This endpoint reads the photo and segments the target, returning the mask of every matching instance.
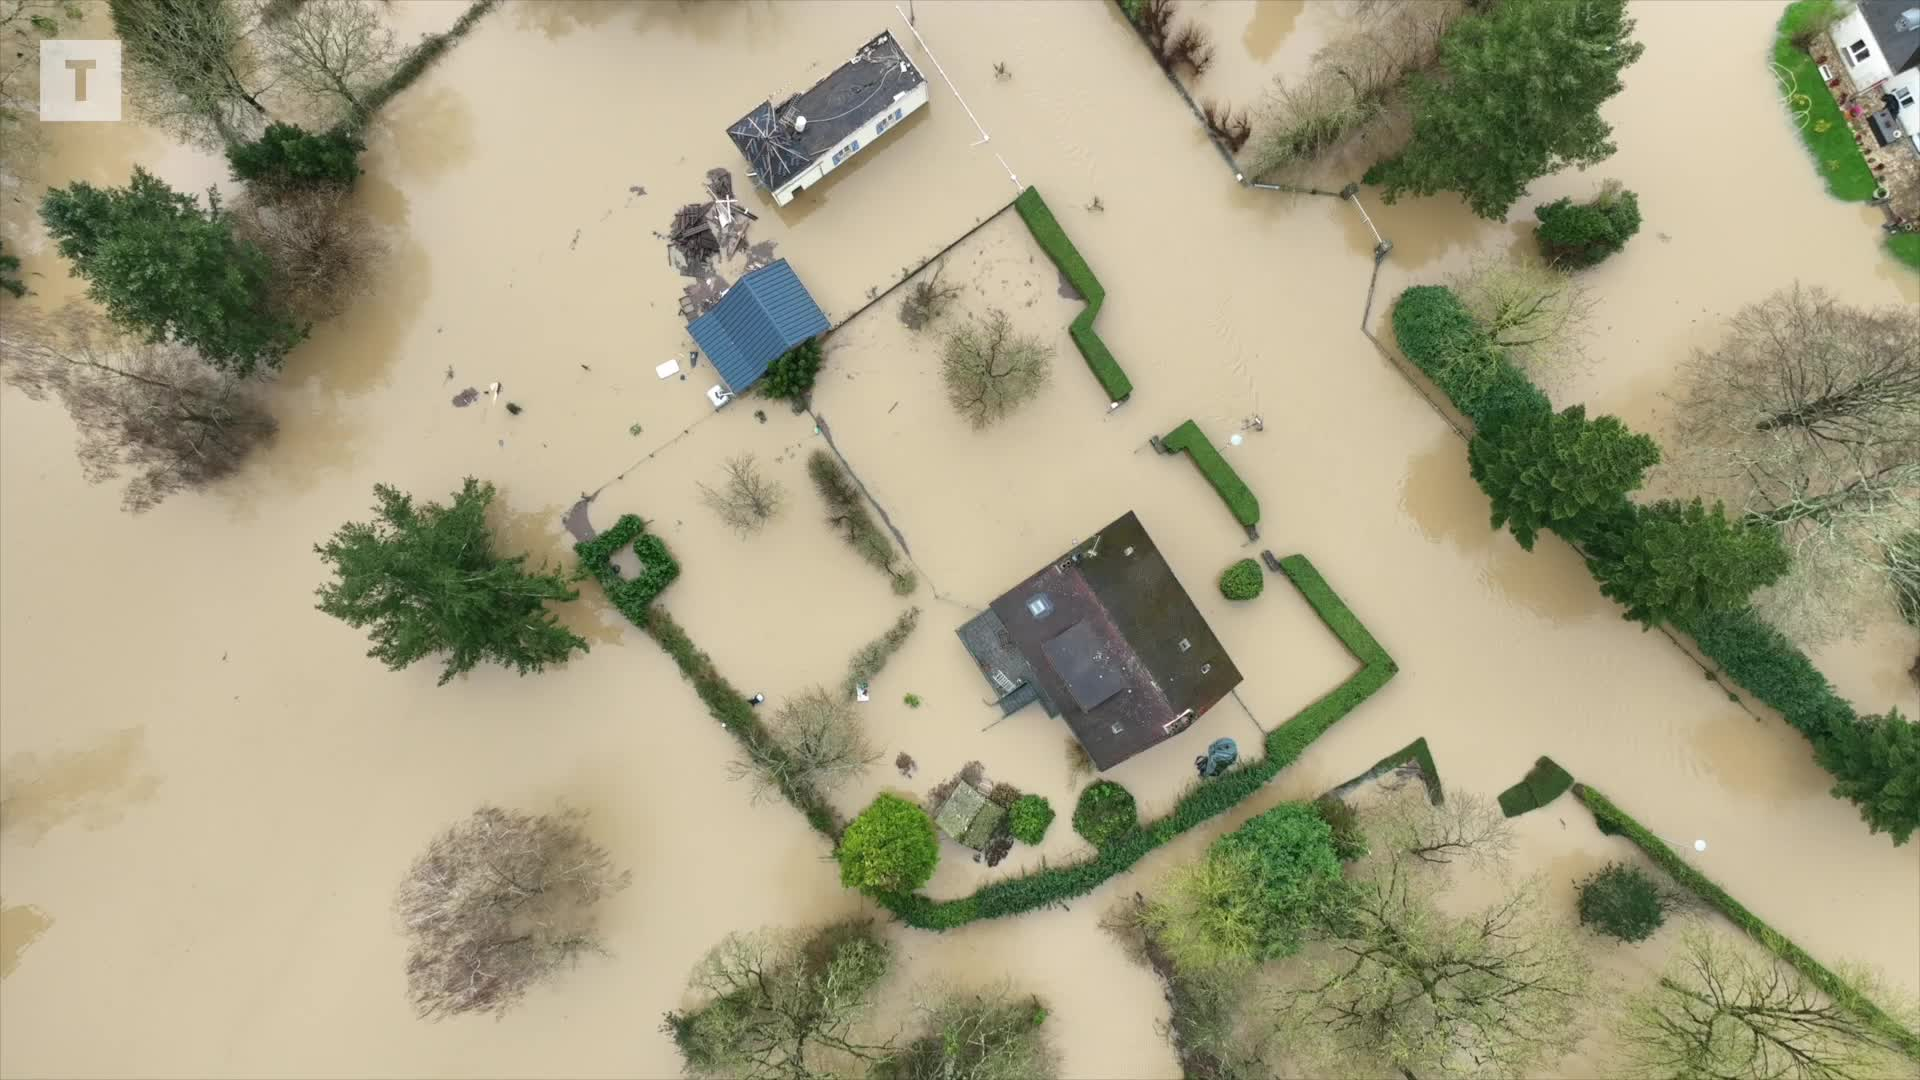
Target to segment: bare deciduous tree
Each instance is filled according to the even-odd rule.
[[[350,194],[340,189],[307,189],[265,202],[248,195],[236,200],[229,210],[239,235],[259,247],[273,267],[272,290],[279,305],[305,322],[335,317],[370,286],[376,268],[387,252],[385,239],[369,217],[353,205]]]
[[[282,85],[306,96],[322,123],[363,123],[367,115],[366,94],[389,77],[400,54],[391,31],[384,26],[379,8],[363,0],[306,0],[276,18],[263,20],[260,35],[267,60],[279,74]],[[320,102],[332,102],[333,108],[319,108]]]
[[[1326,952],[1310,965],[1310,973],[1269,996],[1290,1053],[1325,1064],[1339,1062],[1341,1074],[1525,1076],[1569,1051],[1578,1040],[1577,1013],[1589,986],[1591,965],[1566,927],[1543,916],[1538,882],[1523,883],[1477,914],[1462,918],[1441,913],[1417,861],[1388,851],[1379,865],[1356,876]]]
[[[907,298],[901,303],[900,316],[902,323],[912,330],[920,330],[938,319],[961,290],[958,286],[942,285],[939,279],[946,266],[943,262],[933,273],[916,281],[910,289]]]
[[[992,308],[983,323],[968,322],[948,332],[942,359],[942,370],[950,403],[976,428],[982,428],[1012,413],[1020,404],[1038,394],[1050,380],[1052,349],[1035,338],[1016,333],[1006,312]]]
[[[1496,865],[1504,862],[1513,845],[1512,830],[1500,808],[1471,792],[1450,792],[1445,802],[1435,807],[1422,798],[1393,798],[1378,811],[1379,823],[1376,827],[1377,847],[1432,864],[1463,862],[1476,866]]]
[[[767,523],[778,511],[784,500],[784,492],[780,484],[763,476],[752,453],[729,458],[724,465],[726,479],[720,490],[699,483],[703,503],[715,511],[727,525],[743,535],[756,531]]]
[[[122,43],[126,95],[131,105],[151,123],[205,147],[218,147],[245,139],[263,127],[270,114],[260,98],[271,85],[251,40],[252,19],[234,0],[108,0],[116,32]]]
[[[192,350],[179,344],[153,343],[119,333],[98,316],[75,304],[49,319],[16,310],[0,321],[0,377],[36,400],[57,396],[79,429],[78,456],[85,476],[95,483],[132,471],[122,505],[133,512],[145,511],[175,492],[205,486],[235,473],[252,452],[269,441],[277,429],[256,384],[237,380],[206,363]]]
[[[729,935],[707,955],[691,976],[689,989],[701,1000],[687,1012],[668,1012],[663,1027],[679,1047],[688,1075],[736,1080],[787,1080],[832,1075],[828,1068],[837,1056],[872,1062],[886,1056],[888,1045],[857,1040],[852,1030],[872,1006],[872,992],[891,966],[890,950],[868,922],[837,924],[814,932],[769,930]]]
[[[1757,958],[1754,949],[1696,924],[1686,930],[1665,972],[1653,987],[1629,998],[1616,1023],[1621,1074],[1658,1080],[1670,1077],[1754,1077],[1772,1080],[1833,1080],[1900,1075],[1910,1066],[1890,1041],[1864,1018],[1816,990],[1780,958]]]
[[[1451,284],[1462,304],[1498,346],[1520,365],[1537,374],[1580,360],[1593,302],[1571,274],[1533,258],[1476,258],[1466,272],[1453,278]]]
[[[733,762],[730,770],[735,779],[752,779],[755,798],[777,797],[790,787],[830,792],[866,770],[880,755],[865,735],[862,723],[846,700],[815,686],[785,701],[768,726],[773,746],[750,742],[744,759]]]
[[[78,22],[85,14],[78,0],[0,0],[0,148],[0,190],[12,189],[37,173],[37,160],[44,143],[45,130],[38,118],[37,88],[40,40],[64,36],[63,28]]]
[[[1858,605],[1873,595],[1885,595],[1886,578],[1879,572],[1883,550],[1920,524],[1920,311],[1908,306],[1870,310],[1846,306],[1820,289],[1795,286],[1737,312],[1720,347],[1696,352],[1682,371],[1676,415],[1682,450],[1679,463],[1691,482],[1743,509],[1750,520],[1778,525],[1796,562],[1794,572],[1755,600],[1785,633],[1813,644],[1859,624]]]
[[[410,941],[407,968],[409,998],[420,1016],[431,1019],[467,1012],[504,1012],[532,986],[587,952],[604,952],[594,925],[594,904],[631,884],[631,872],[615,872],[607,851],[589,839],[581,827],[584,810],[538,816],[486,806],[436,838],[410,868],[396,896],[396,910]]]
[[[1059,1075],[1059,1053],[1042,1027],[1047,1011],[1037,997],[1016,994],[1004,983],[980,992],[937,987],[915,1006],[922,1020],[919,1034],[875,1069],[875,1080],[1052,1080]]]

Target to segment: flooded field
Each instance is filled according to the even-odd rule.
[[[1225,824],[1182,839],[1073,907],[936,935],[896,929],[901,983],[1005,978],[1044,997],[1071,1076],[1176,1076],[1159,987],[1094,925],[1101,910],[1263,805],[1318,793],[1424,734],[1449,787],[1492,795],[1547,753],[1673,842],[1710,841],[1700,868],[1822,960],[1872,959],[1897,986],[1920,991],[1920,849],[1870,835],[1792,730],[1736,706],[1664,637],[1620,620],[1570,549],[1551,541],[1530,555],[1488,527],[1462,442],[1359,333],[1374,240],[1348,205],[1240,189],[1111,3],[916,3],[916,24],[989,139],[887,4],[545,2],[507,4],[386,111],[355,197],[396,239],[372,292],[295,352],[273,393],[282,437],[234,482],[128,518],[115,488],[82,481],[59,408],[0,393],[0,1069],[8,1075],[674,1075],[679,1061],[657,1026],[701,952],[730,930],[820,922],[862,910],[799,815],[726,778],[734,747],[663,655],[588,587],[564,615],[593,652],[538,678],[485,669],[438,688],[429,669],[390,674],[364,655],[363,636],[312,610],[317,540],[368,510],[376,481],[442,499],[469,473],[498,484],[505,546],[571,565],[562,513],[586,492],[597,527],[628,511],[648,517],[686,567],[662,601],[743,691],[782,696],[842,679],[851,653],[916,604],[922,623],[862,707],[883,759],[835,800],[849,811],[883,788],[919,796],[970,760],[1062,810],[1045,845],[991,871],[949,844],[930,892],[947,897],[1031,860],[1073,855],[1064,726],[1031,709],[1001,723],[952,628],[1043,562],[1128,509],[1136,509],[1247,677],[1239,692],[1180,738],[1115,770],[1150,812],[1170,802],[1206,739],[1229,733],[1243,748],[1350,673],[1353,662],[1279,577],[1256,604],[1230,609],[1211,584],[1223,566],[1262,547],[1310,555],[1403,671]],[[1540,180],[1507,225],[1479,222],[1453,197],[1366,205],[1395,246],[1379,279],[1382,298],[1521,241],[1532,204],[1619,177],[1640,193],[1647,225],[1632,247],[1589,276],[1601,304],[1593,364],[1554,391],[1659,431],[1672,367],[1731,311],[1798,276],[1863,304],[1920,302],[1920,283],[1879,254],[1869,212],[1827,200],[1778,108],[1762,62],[1776,4],[1663,2],[1634,8],[1647,52],[1607,111],[1620,151],[1598,170]],[[960,313],[998,307],[1055,348],[1052,386],[1003,425],[974,432],[942,400],[936,331],[909,332],[889,296],[833,333],[814,412],[910,546],[921,589],[900,599],[824,525],[803,461],[825,442],[814,417],[753,400],[712,411],[707,366],[662,382],[652,368],[690,347],[660,234],[714,166],[745,172],[723,129],[766,95],[802,88],[883,27],[901,35],[931,82],[932,106],[785,211],[753,191],[754,238],[790,261],[836,324],[1034,183],[1108,288],[1099,328],[1137,387],[1112,413],[1063,330],[1078,307],[1015,216],[998,217],[946,257]],[[421,1023],[407,1010],[391,892],[429,835],[484,802],[541,810],[562,800],[591,810],[593,832],[636,877],[602,912],[611,956],[568,972],[505,1019]],[[1222,55],[1194,93],[1245,102],[1338,24],[1325,4],[1194,2]],[[52,129],[42,179],[121,183],[137,161],[184,190],[221,180],[224,166],[125,123]],[[1817,659],[1864,711],[1915,706],[1911,632],[1886,619]],[[1625,848],[1565,802],[1522,818],[1517,867],[1563,884]],[[735,537],[698,500],[727,457],[751,451],[787,488],[786,510],[760,535]],[[1252,547],[1191,464],[1146,443],[1192,417],[1262,498],[1261,545]],[[4,220],[42,306],[80,292],[17,201]],[[459,4],[395,3],[406,33],[445,26]],[[525,412],[448,405],[459,389],[496,382]],[[1710,118],[1681,110],[1712,86]]]

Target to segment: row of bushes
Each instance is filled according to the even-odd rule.
[[[941,901],[918,894],[882,894],[875,897],[911,927],[944,931],[978,920],[1018,914],[1057,904],[1088,893],[1177,836],[1220,815],[1254,794],[1294,760],[1318,737],[1392,678],[1399,667],[1327,584],[1304,554],[1282,559],[1282,570],[1328,627],[1362,663],[1359,672],[1266,735],[1266,756],[1192,787],[1181,796],[1168,814],[1109,840],[1094,857],[1063,866],[1046,866],[1021,876],[990,883],[968,897]]]
[[[1521,780],[1499,794],[1498,801],[1504,816],[1511,818],[1546,805],[1568,790],[1573,784],[1573,777],[1548,757],[1542,756]]]
[[[1852,985],[1763,921],[1594,788],[1578,783],[1573,790],[1593,815],[1602,833],[1623,836],[1635,844],[1671,877],[1731,920],[1767,949],[1794,966],[1832,998],[1869,1021],[1908,1054],[1920,1058],[1920,1034],[1911,1031],[1858,992]]]
[[[1193,420],[1187,420],[1161,439],[1161,444],[1167,453],[1188,452],[1195,464],[1220,495],[1242,526],[1253,527],[1260,521],[1260,507],[1256,496],[1221,455]]]
[[[417,46],[400,62],[386,81],[367,94],[363,100],[364,114],[360,120],[363,124],[396,95],[409,86],[439,59],[483,17],[497,6],[499,0],[475,0],[448,30],[442,33],[424,36]]]
[[[894,653],[902,647],[917,626],[920,610],[916,605],[902,613],[884,634],[863,646],[853,657],[842,687],[845,698],[854,698],[861,684],[869,684],[884,668]]]
[[[1677,628],[1691,635],[1702,653],[1759,700],[1772,707],[1813,744],[1818,760],[1842,781],[1833,794],[1854,800],[1873,832],[1886,831],[1903,844],[1912,830],[1920,797],[1910,789],[1912,766],[1847,750],[1874,739],[1905,746],[1920,738],[1897,714],[1863,718],[1831,686],[1804,653],[1747,607],[1712,610],[1671,620]],[[1444,287],[1415,286],[1402,293],[1391,317],[1401,350],[1475,423],[1483,437],[1505,424],[1551,414],[1551,403],[1486,337],[1456,297]],[[1585,548],[1590,568],[1605,569],[1595,556],[1621,544],[1622,537],[1609,532],[1609,526],[1561,525],[1557,531],[1572,544]],[[1616,504],[1595,507],[1578,522],[1637,521],[1632,501],[1620,494]]]
[[[1087,306],[1069,324],[1069,334],[1112,402],[1120,402],[1129,399],[1133,389],[1131,381],[1092,326],[1103,305],[1105,295],[1103,287],[1036,189],[1030,185],[1015,200],[1014,207],[1039,245],[1085,300]]]
[[[710,658],[664,610],[651,606],[660,593],[679,576],[679,565],[661,539],[645,531],[645,521],[629,513],[593,539],[575,544],[581,575],[595,578],[621,613],[650,636],[676,663],[682,675],[692,683],[711,716],[762,760],[785,754],[784,748],[763,726],[750,702],[721,675]],[[804,782],[793,779],[799,770],[774,769],[782,795],[803,813],[810,825],[833,841],[842,830],[826,799]],[[639,577],[625,579],[612,564],[612,556],[631,542],[643,567]]]

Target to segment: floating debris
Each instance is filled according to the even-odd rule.
[[[473,387],[468,387],[451,398],[452,404],[456,407],[467,407],[479,399],[480,391]]]
[[[516,403],[509,401],[506,406],[507,411],[512,415],[518,415],[523,412],[523,408]]]

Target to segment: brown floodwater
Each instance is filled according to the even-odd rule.
[[[990,871],[949,845],[931,892],[953,896],[1014,866],[1075,855],[1064,729],[1033,709],[1000,723],[952,629],[1004,588],[1127,509],[1137,510],[1247,676],[1239,692],[1170,746],[1115,769],[1150,814],[1171,803],[1204,740],[1229,734],[1244,750],[1355,665],[1277,576],[1259,603],[1229,608],[1210,583],[1225,564],[1261,549],[1307,553],[1400,663],[1403,672],[1225,825],[1279,799],[1314,795],[1424,734],[1450,787],[1492,795],[1545,752],[1680,845],[1748,906],[1823,959],[1870,958],[1904,989],[1920,989],[1920,852],[1868,834],[1790,729],[1733,705],[1668,639],[1619,620],[1570,551],[1546,541],[1531,556],[1491,530],[1457,438],[1358,332],[1373,241],[1349,206],[1240,189],[1110,4],[916,3],[917,25],[992,139],[986,144],[930,62],[933,107],[785,211],[749,192],[755,242],[774,241],[837,323],[1007,201],[1036,183],[1109,290],[1100,328],[1138,389],[1113,413],[1068,342],[1057,274],[1010,215],[991,222],[947,257],[958,313],[1000,308],[1056,350],[1051,387],[1001,426],[973,432],[941,400],[936,337],[900,325],[895,294],[835,332],[815,410],[908,543],[923,585],[902,600],[822,524],[803,460],[824,442],[813,417],[749,400],[710,410],[707,366],[661,382],[652,368],[689,347],[660,233],[714,165],[745,172],[723,128],[768,93],[805,85],[879,28],[906,29],[889,5],[746,3],[512,3],[488,19],[381,117],[356,198],[395,238],[369,293],[295,352],[274,391],[282,437],[232,482],[129,519],[112,488],[82,482],[60,410],[0,393],[0,844],[5,1075],[673,1075],[677,1058],[657,1026],[702,950],[731,929],[822,921],[862,911],[799,816],[727,779],[733,747],[661,653],[588,588],[563,615],[594,651],[536,679],[488,669],[437,688],[432,668],[387,673],[355,632],[312,610],[316,541],[368,509],[374,482],[441,497],[469,473],[497,483],[505,542],[542,560],[571,561],[563,514],[585,492],[598,528],[626,511],[647,515],[686,565],[664,602],[741,689],[782,697],[840,679],[852,652],[917,603],[922,625],[861,706],[883,759],[834,797],[849,812],[880,789],[920,795],[970,760],[1063,811],[1044,845]],[[1798,276],[1864,303],[1915,302],[1920,286],[1882,256],[1861,210],[1827,200],[1778,108],[1763,63],[1774,4],[1636,5],[1647,53],[1608,112],[1621,150],[1599,170],[1539,181],[1510,226],[1476,221],[1451,197],[1367,205],[1396,246],[1380,278],[1382,296],[1516,243],[1527,206],[1619,175],[1641,194],[1646,232],[1591,277],[1603,314],[1593,363],[1555,389],[1658,430],[1670,369],[1731,310]],[[538,809],[564,801],[592,810],[597,835],[636,878],[602,913],[611,954],[566,973],[503,1021],[419,1022],[407,1010],[390,892],[424,840],[483,801]],[[1045,997],[1072,1076],[1174,1076],[1158,986],[1095,926],[1104,906],[1198,849],[1218,828],[1181,839],[1096,895],[1055,910],[939,936],[895,930],[902,962],[890,995],[936,980],[1010,980]],[[1340,21],[1328,4],[1197,4],[1224,57],[1194,90],[1239,101],[1302,62]],[[122,182],[134,161],[187,189],[221,180],[221,165],[130,123],[52,129],[42,179]],[[1913,705],[1911,633],[1883,621],[1819,659],[1863,709]],[[1153,455],[1146,440],[1191,417],[1207,430],[1263,500],[1262,542],[1251,546],[1187,461]],[[756,537],[727,533],[698,499],[726,457],[749,451],[788,489],[785,512]],[[1622,850],[1564,802],[1525,819],[1517,867],[1568,879]],[[79,292],[16,203],[5,225],[43,305]],[[450,22],[457,4],[395,4],[407,36]],[[453,394],[497,380],[503,400],[452,408]]]

